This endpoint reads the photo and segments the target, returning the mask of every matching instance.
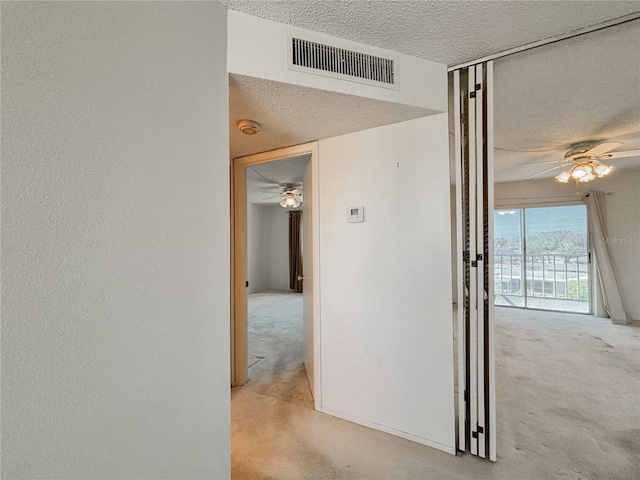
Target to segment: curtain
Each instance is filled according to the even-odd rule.
[[[607,236],[604,221],[604,193],[599,191],[590,191],[585,198],[588,214],[591,242],[595,256],[595,261],[597,277],[602,294],[605,310],[613,322],[627,324],[627,316],[623,306],[613,265],[610,257],[606,240]]]
[[[289,211],[289,279],[290,289],[296,292],[302,292],[303,288],[303,281],[299,277],[303,276],[302,263],[302,245],[301,241],[302,223],[302,211]]]

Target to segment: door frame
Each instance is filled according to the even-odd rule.
[[[248,267],[247,252],[247,205],[246,168],[250,166],[310,154],[309,168],[311,168],[311,212],[305,212],[312,215],[312,262],[313,274],[312,287],[313,303],[312,316],[313,320],[314,398],[316,410],[321,406],[320,320],[319,300],[320,296],[319,281],[319,214],[318,141],[297,145],[232,159],[230,164],[231,174],[231,323],[231,386],[240,386],[248,382],[247,303],[247,292],[246,287]]]

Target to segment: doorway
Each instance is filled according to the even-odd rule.
[[[591,294],[590,257],[588,244],[587,214],[585,205],[543,207],[494,210],[494,263],[495,305],[576,313],[591,313]]]
[[[319,296],[318,241],[318,176],[317,143],[313,142],[234,159],[231,166],[232,170],[232,273],[231,370],[232,386],[243,386],[248,380],[248,310],[247,306],[249,285],[247,223],[247,169],[262,164],[304,156],[309,156],[309,160],[303,180],[304,190],[303,240],[304,291],[302,300],[303,306],[303,349],[304,365],[314,399],[315,408],[318,409],[320,404],[319,345],[319,308],[317,300]]]

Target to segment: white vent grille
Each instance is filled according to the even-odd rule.
[[[394,60],[371,55],[297,38],[291,36],[291,65],[313,70],[320,74],[335,74],[366,83],[385,84],[385,86],[395,86],[394,69]]]

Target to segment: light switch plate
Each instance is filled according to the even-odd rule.
[[[352,223],[358,223],[364,221],[364,206],[355,206],[353,207],[347,207],[347,222]]]

